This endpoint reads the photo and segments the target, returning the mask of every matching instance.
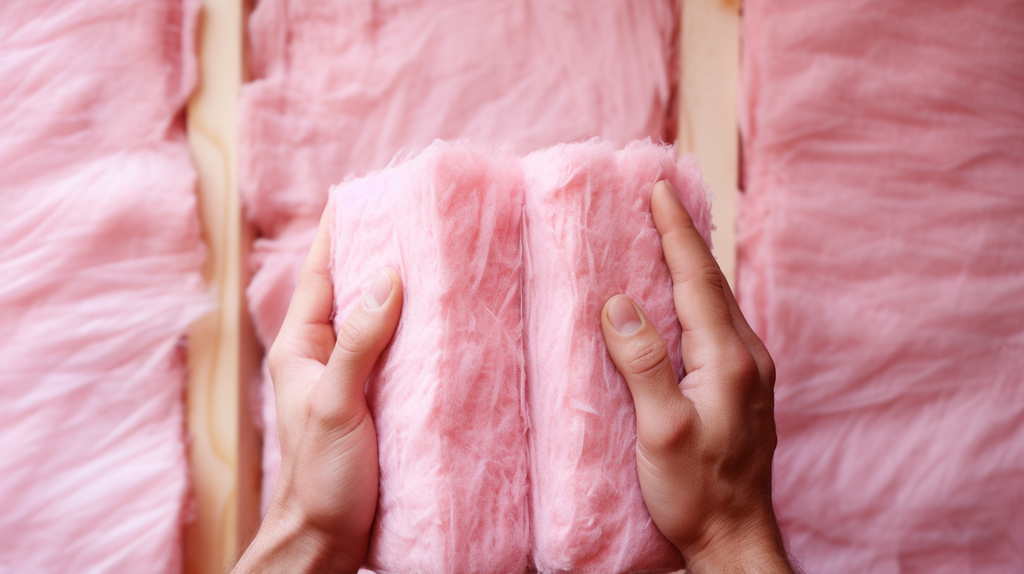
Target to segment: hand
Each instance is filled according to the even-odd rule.
[[[267,360],[275,391],[282,458],[280,477],[270,507],[256,537],[235,568],[235,572],[357,572],[365,557],[378,496],[377,440],[374,423],[365,401],[364,386],[371,370],[396,329],[402,306],[402,286],[396,271],[387,269],[380,273],[366,297],[352,310],[336,337],[330,319],[333,308],[333,290],[329,271],[331,212],[329,205],[321,219],[318,232],[303,268],[285,320]]]
[[[602,314],[602,325],[609,353],[628,384],[635,403],[638,431],[636,450],[639,479],[646,504],[657,527],[683,553],[690,574],[710,572],[791,572],[773,511],[771,495],[772,456],[777,442],[773,414],[774,365],[765,347],[745,321],[719,267],[668,182],[658,182],[651,195],[651,211],[661,238],[665,259],[672,276],[675,307],[682,330],[682,356],[686,375],[678,382],[672,368],[666,345],[636,304],[621,294],[607,301]]]

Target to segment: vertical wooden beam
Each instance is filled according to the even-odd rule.
[[[242,218],[236,175],[236,110],[242,79],[243,3],[239,0],[203,0],[198,30],[199,83],[188,105],[187,124],[188,142],[197,171],[200,216],[208,249],[208,261],[203,273],[218,307],[194,324],[189,333],[189,380],[187,398],[189,451],[196,511],[185,532],[185,567],[188,574],[221,574],[230,567],[258,524],[259,477],[258,441],[251,422],[247,391],[260,357],[248,315],[243,291],[248,282],[247,261],[251,235]]]
[[[681,88],[678,147],[681,153],[695,152],[701,165],[705,180],[715,196],[712,206],[713,219],[718,228],[713,234],[714,252],[730,284],[734,285],[736,260],[736,198],[739,168],[738,158],[737,85],[739,68],[740,26],[740,0],[683,0],[681,35]]]

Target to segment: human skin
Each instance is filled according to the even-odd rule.
[[[637,465],[643,495],[657,527],[684,555],[689,573],[791,573],[773,511],[771,497],[771,463],[776,441],[773,413],[774,365],[763,344],[747,325],[716,262],[667,182],[659,182],[651,194],[651,208],[672,277],[676,310],[682,329],[682,354],[686,375],[681,382],[675,378],[664,342],[633,302],[621,294],[608,300],[602,312],[602,325],[610,354],[630,388],[638,413]],[[302,271],[282,329],[268,356],[277,402],[282,464],[279,482],[261,529],[232,572],[355,573],[365,557],[378,494],[377,437],[362,389],[369,373],[394,333],[402,307],[402,286],[396,271],[386,268],[335,336],[330,320],[333,309],[333,293],[329,270],[331,210],[328,206]]]
[[[775,518],[771,499],[771,469],[776,440],[773,410],[774,364],[764,345],[747,324],[718,265],[667,180],[656,183],[651,196],[651,211],[672,278],[675,310],[682,329],[681,350],[685,375],[680,382],[673,371],[666,345],[636,304],[623,294],[610,298],[602,312],[602,325],[609,353],[631,390],[637,415],[638,433],[636,448],[638,474],[646,505],[660,531],[681,550],[690,574],[741,572],[792,572]]]
[[[384,269],[360,304],[356,306],[336,335],[330,320],[333,309],[333,290],[329,269],[331,210],[329,205],[321,219],[318,232],[302,270],[282,328],[267,357],[277,404],[282,461],[279,481],[266,515],[253,542],[240,559],[233,572],[357,572],[365,557],[378,496],[378,466],[376,432],[362,389],[375,363],[395,332],[402,305],[402,286],[396,271]]]

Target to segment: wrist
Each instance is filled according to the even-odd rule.
[[[312,526],[297,512],[291,512],[272,504],[259,528],[256,536],[233,570],[232,574],[242,574],[250,572],[271,573],[290,573],[313,574],[323,572],[356,574],[361,564],[361,559],[347,555],[329,535]]]
[[[782,538],[773,514],[767,517],[755,520],[750,520],[739,526],[710,528],[701,541],[680,549],[684,556],[689,574],[790,574],[794,572],[787,558]]]

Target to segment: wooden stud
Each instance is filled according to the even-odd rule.
[[[678,147],[680,153],[696,153],[706,182],[715,196],[712,206],[713,219],[717,227],[712,236],[715,255],[730,284],[735,286],[736,246],[736,198],[738,183],[738,158],[737,87],[739,67],[740,27],[740,0],[684,0],[681,31],[681,87]]]
[[[217,308],[194,324],[189,333],[189,380],[187,398],[187,419],[195,511],[185,530],[185,569],[188,574],[221,574],[231,567],[257,526],[260,476],[257,435],[253,429],[246,391],[257,370],[261,356],[248,315],[244,291],[249,279],[247,262],[252,233],[244,223],[237,189],[236,166],[236,110],[242,79],[242,52],[243,6],[241,0],[203,0],[198,30],[199,83],[188,105],[187,139],[198,174],[199,209],[209,256],[204,272],[212,296],[216,298]]]

